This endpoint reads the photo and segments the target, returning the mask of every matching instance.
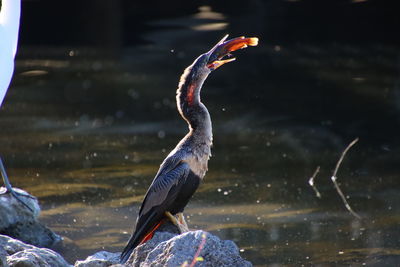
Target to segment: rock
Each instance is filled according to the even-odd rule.
[[[241,267],[252,266],[251,263],[241,258],[239,254],[239,250],[233,241],[225,240],[221,240],[216,236],[204,231],[193,231],[178,235],[176,226],[168,222],[163,224],[150,240],[135,249],[126,263],[121,265],[119,262],[120,253],[99,252],[89,257],[84,261],[77,261],[74,266],[77,267],[117,267],[122,266],[137,267],[160,266],[170,267],[183,266],[189,267],[194,259],[196,262],[195,267],[204,266],[232,267],[236,266]],[[197,252],[200,253],[195,257]]]
[[[67,267],[71,266],[57,253],[49,249],[43,248],[36,248],[22,251],[15,254],[7,258],[7,262],[10,267],[14,266],[17,267],[23,267],[21,266],[28,267],[46,267],[50,266],[55,267]]]
[[[34,246],[26,244],[20,241],[4,235],[0,235],[0,263],[4,264],[0,266],[21,267],[70,267],[70,265],[57,253],[49,249],[43,248],[38,248]]]
[[[15,198],[9,193],[5,193],[7,189],[4,187],[0,187],[0,218],[3,218],[0,221],[0,229],[4,229],[19,222],[22,222],[32,220],[36,220],[40,213],[40,207],[37,199],[29,194],[25,191],[18,188],[13,188],[14,191],[19,194],[21,200],[29,206],[33,211],[30,210],[19,201]]]
[[[165,241],[167,241],[173,238],[178,235],[168,232],[164,232],[158,231],[154,234],[153,238],[148,241],[142,245],[139,246],[135,248],[127,262],[126,265],[131,266],[141,266],[140,263],[145,262],[148,255],[150,253],[161,243]]]
[[[114,265],[119,263],[120,253],[113,253],[105,251],[100,251],[91,256],[87,257],[84,261],[77,261],[74,266],[77,267],[107,267],[111,265]]]
[[[153,238],[144,244],[135,249],[126,264],[128,266],[140,267],[149,266],[163,266],[167,267],[171,266],[188,266],[194,261],[196,261],[196,267],[203,266],[210,266],[226,267],[237,266],[244,267],[253,265],[240,257],[238,248],[231,240],[221,240],[216,236],[201,230],[196,231],[192,231],[179,235],[175,235],[168,232],[156,232]]]
[[[30,210],[24,205],[10,194],[5,192],[5,187],[0,187],[0,234],[7,235],[39,247],[50,247],[62,240],[61,237],[57,235],[38,221],[38,217],[40,213],[40,207],[36,198],[28,194],[27,192],[17,188],[13,188],[19,195],[19,196],[33,211]]]

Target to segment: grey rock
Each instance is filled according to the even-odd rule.
[[[33,212],[16,199],[10,194],[6,193],[6,187],[0,187],[0,229],[4,229],[19,222],[27,221],[32,220],[36,220],[40,213],[40,207],[37,199],[25,191],[18,188],[13,188],[14,191],[20,194],[20,199],[29,206],[33,211]]]
[[[71,266],[57,253],[49,249],[43,248],[38,248],[34,246],[26,244],[20,241],[4,235],[0,235],[0,259],[3,266],[18,267],[69,267]]]
[[[39,222],[37,221],[27,221],[23,222],[19,222],[5,229],[1,229],[0,232],[1,233],[30,244],[40,247],[51,247],[62,240],[60,236],[59,236],[53,232],[48,228]]]
[[[2,247],[0,247],[0,267],[8,267],[7,260],[7,258],[6,258],[8,255],[4,248]]]
[[[236,266],[245,267],[251,267],[251,263],[241,258],[237,246],[230,240],[221,240],[216,236],[204,231],[193,231],[179,235],[176,226],[168,222],[163,224],[150,240],[135,249],[128,260],[125,264],[118,264],[120,253],[99,252],[89,257],[84,261],[77,261],[74,267],[119,267],[124,266],[137,267],[160,266],[170,267],[185,266],[189,266],[195,258],[196,253],[199,251],[195,267],[204,266],[232,267]],[[203,248],[198,249],[201,243]]]
[[[21,251],[7,258],[7,262],[10,267],[14,266],[17,267],[46,267],[50,266],[55,267],[67,267],[71,266],[57,253],[49,249],[43,248],[37,248]]]
[[[4,193],[6,188],[2,187],[0,189],[0,234],[4,234],[33,245],[41,247],[50,247],[62,240],[61,237],[57,235],[38,221],[38,217],[40,213],[40,207],[36,198],[28,194],[27,192],[17,188],[12,188],[18,193],[20,197],[33,211],[33,212],[10,194]]]
[[[126,264],[125,265],[138,267],[141,266],[140,263],[145,262],[148,255],[150,253],[161,243],[169,240],[173,238],[178,235],[168,232],[162,232],[158,231],[154,234],[153,238],[148,241],[142,245],[138,246],[132,253]]]
[[[196,261],[196,267],[203,266],[212,267],[210,266],[226,267],[239,266],[241,267],[252,266],[252,264],[240,257],[238,248],[231,240],[221,240],[216,236],[201,230],[196,231],[191,231],[180,235],[176,235],[166,232],[156,232],[153,238],[134,250],[126,265],[135,267],[156,266],[163,266],[167,267],[171,266],[181,266],[185,264],[188,266],[194,261]]]
[[[120,253],[113,253],[105,251],[100,251],[91,256],[87,257],[84,261],[77,261],[74,266],[77,267],[106,267],[117,264],[119,263]]]

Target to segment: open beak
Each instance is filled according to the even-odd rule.
[[[210,70],[214,70],[227,63],[234,61],[235,59],[230,53],[235,51],[241,49],[245,48],[249,46],[258,46],[258,38],[256,37],[247,38],[243,36],[225,41],[229,35],[226,35],[223,39],[216,44],[208,53],[210,54],[209,59],[207,66]]]

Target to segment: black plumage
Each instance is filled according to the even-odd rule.
[[[220,66],[235,59],[221,60],[231,52],[254,44],[255,38],[247,38],[241,37],[226,41],[227,35],[221,41],[208,52],[201,55],[186,69],[181,77],[176,96],[178,110],[182,117],[189,124],[189,132],[170,153],[161,165],[143,200],[136,223],[135,230],[123,251],[121,255],[121,263],[126,262],[132,252],[143,240],[148,234],[154,230],[165,217],[165,213],[168,212],[174,215],[183,211],[189,200],[198,187],[207,170],[208,161],[211,155],[212,135],[211,119],[207,109],[200,99],[200,93],[203,83],[211,72]]]

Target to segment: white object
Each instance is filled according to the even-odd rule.
[[[14,59],[16,54],[17,48],[19,28],[20,18],[21,0],[2,0],[2,3],[0,15],[0,107],[2,103],[10,83],[13,74],[14,68]]]

